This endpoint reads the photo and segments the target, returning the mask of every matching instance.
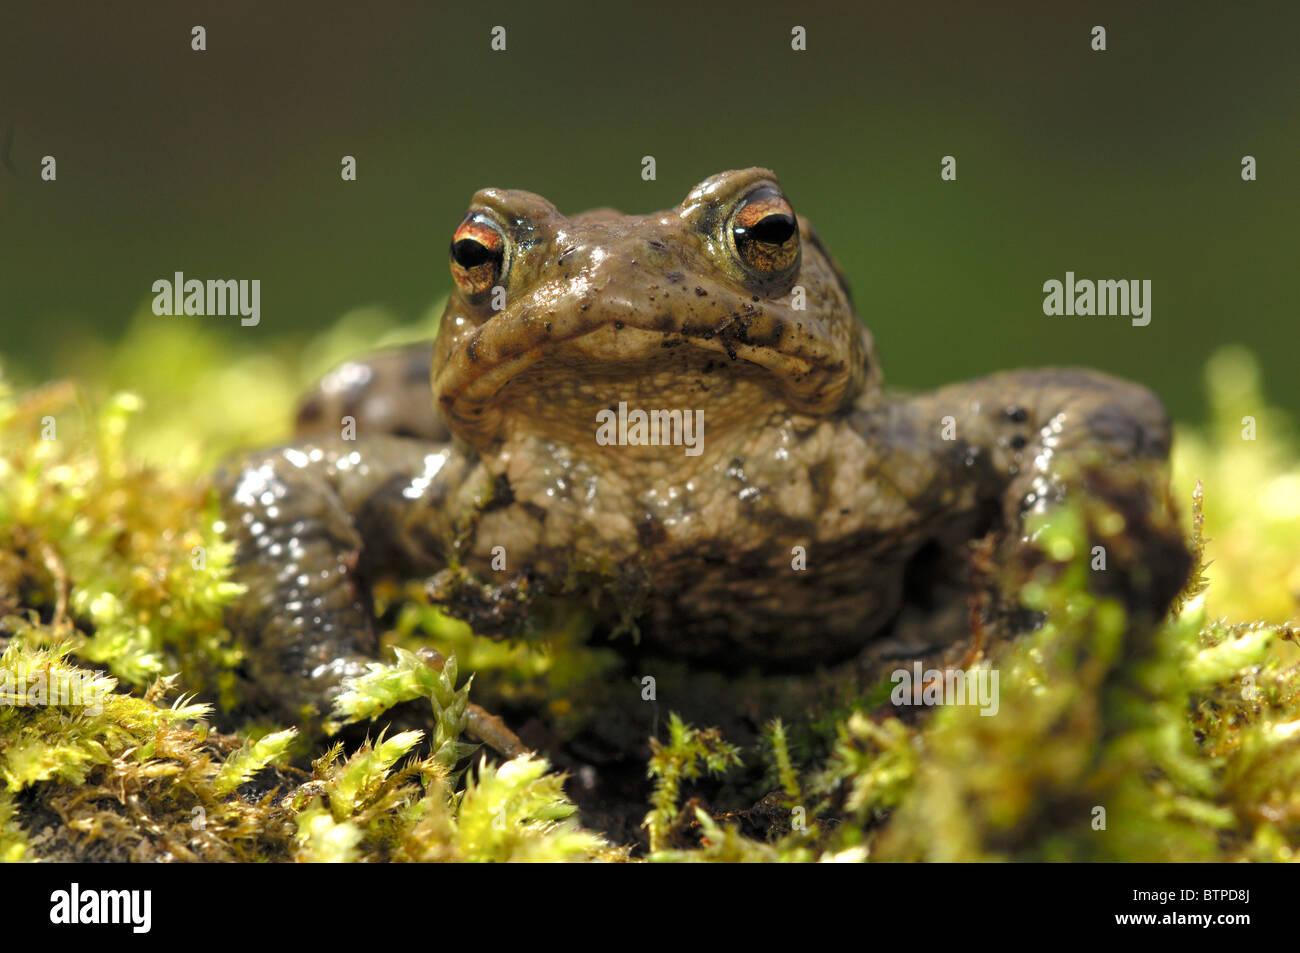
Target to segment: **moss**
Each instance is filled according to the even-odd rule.
[[[537,754],[495,755],[466,741],[480,703],[534,716],[552,741],[566,739],[601,719],[622,670],[617,653],[586,641],[591,627],[580,608],[544,604],[530,620],[542,642],[489,642],[430,606],[421,587],[384,587],[376,601],[391,662],[378,662],[342,696],[331,729],[370,722],[373,739],[330,742],[295,726],[262,723],[241,682],[241,653],[222,624],[223,609],[238,592],[228,579],[231,556],[203,477],[220,450],[274,439],[303,378],[370,342],[428,335],[428,322],[406,329],[368,311],[350,316],[308,352],[240,350],[195,326],[143,318],[120,348],[81,352],[82,388],[57,382],[16,394],[0,380],[0,673],[0,859],[227,860],[287,861],[626,860],[630,848],[583,826],[561,775]],[[1300,463],[1289,419],[1265,403],[1250,355],[1228,349],[1207,368],[1212,423],[1178,433],[1173,472],[1200,567],[1167,620],[1131,619],[1119,601],[1087,589],[1085,529],[1114,519],[1094,500],[1055,512],[1039,531],[1045,559],[1022,584],[1021,599],[1044,614],[1043,626],[993,651],[980,665],[1000,671],[999,715],[984,718],[975,707],[945,707],[907,718],[888,704],[888,686],[863,686],[783,711],[754,748],[736,746],[717,729],[669,717],[664,738],[649,740],[648,789],[625,806],[646,820],[650,858],[660,861],[1026,860],[1294,860],[1300,839],[1300,647],[1294,625],[1300,590]],[[421,731],[385,726],[391,716],[414,705],[425,712]],[[113,387],[150,380],[145,398]]]
[[[1300,466],[1297,462],[1296,421],[1264,398],[1257,362],[1241,347],[1227,347],[1214,354],[1204,370],[1211,417],[1205,428],[1177,427],[1173,455],[1174,480],[1185,500],[1199,480],[1204,488],[1204,532],[1209,548],[1205,579],[1210,588],[1209,602],[1215,612],[1239,621],[1294,622],[1300,614],[1300,555],[1296,552],[1300,533]]]
[[[715,775],[725,772],[728,767],[742,764],[738,750],[723,740],[716,729],[700,730],[686,724],[674,713],[669,718],[667,743],[651,740],[652,753],[647,772],[657,782],[651,799],[652,809],[644,821],[649,833],[650,850],[656,852],[665,849],[673,839],[675,831],[683,819],[679,803],[681,786],[684,781],[699,777],[701,769]]]

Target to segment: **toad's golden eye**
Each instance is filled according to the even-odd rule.
[[[786,272],[797,263],[799,255],[799,233],[797,220],[791,206],[776,188],[766,187],[757,190],[746,198],[736,209],[731,221],[731,236],[737,255],[748,269],[761,277],[772,277]]]
[[[467,296],[474,297],[485,294],[502,279],[504,269],[506,242],[501,230],[484,214],[471,214],[463,221],[454,234],[450,247],[450,268],[456,283]]]

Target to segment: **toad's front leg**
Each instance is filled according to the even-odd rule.
[[[1090,370],[1063,368],[1007,372],[945,388],[916,399],[913,407],[961,451],[959,457],[978,483],[980,495],[999,508],[1006,531],[1004,556],[1033,558],[1034,547],[1023,538],[1025,517],[1078,494],[1103,501],[1124,523],[1111,519],[1090,528],[1094,536],[1089,545],[1101,542],[1111,548],[1109,577],[1098,581],[1122,597],[1132,611],[1159,616],[1186,581],[1190,558],[1169,492],[1167,465],[1171,441],[1169,417],[1158,397],[1142,386]]]
[[[452,445],[378,436],[366,441],[325,440],[252,453],[220,470],[215,480],[229,536],[237,545],[234,580],[247,588],[228,614],[228,625],[246,647],[254,679],[275,707],[293,719],[327,711],[344,678],[360,673],[374,657],[375,642],[369,583],[379,575],[409,577],[430,574],[446,565],[458,528],[458,514],[473,513],[477,498],[490,489],[477,462]]]

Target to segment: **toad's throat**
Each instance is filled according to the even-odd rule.
[[[759,368],[793,409],[812,414],[834,413],[850,398],[855,369],[835,350],[830,341],[815,332],[816,319],[797,322],[756,310],[747,315],[729,314],[708,323],[663,316],[600,317],[521,314],[496,316],[451,345],[445,356],[436,357],[433,372],[434,390],[451,425],[472,440],[492,437],[514,389],[511,384],[544,368],[551,380],[564,375],[615,374],[629,380],[657,367],[672,368],[679,354],[693,362],[717,364],[717,379]]]

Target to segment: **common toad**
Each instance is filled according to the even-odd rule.
[[[856,313],[843,274],[809,222],[795,214],[772,172],[756,168],[713,175],[674,208],[640,217],[602,208],[569,218],[535,193],[493,189],[478,191],[450,244],[451,292],[434,345],[347,363],[327,377],[300,409],[298,443],[245,456],[217,478],[229,531],[238,543],[237,580],[249,588],[231,614],[231,626],[247,643],[254,676],[288,712],[324,708],[344,677],[360,672],[376,650],[368,584],[380,575],[435,579],[448,608],[487,635],[517,633],[538,597],[590,597],[607,629],[632,620],[642,646],[699,666],[807,670],[901,638],[895,655],[920,654],[952,638],[939,618],[965,620],[967,544],[992,533],[1001,559],[1025,550],[1024,517],[1078,488],[1105,495],[1112,475],[1137,471],[1153,497],[1128,514],[1126,562],[1110,568],[1132,605],[1160,613],[1184,578],[1185,555],[1163,514],[1170,427],[1160,400],[1141,386],[1085,369],[1013,370],[913,397],[886,393],[869,330]]]

